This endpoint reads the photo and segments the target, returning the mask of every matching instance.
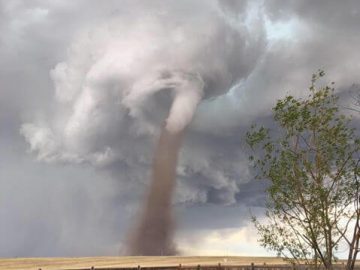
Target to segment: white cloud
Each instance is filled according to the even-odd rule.
[[[195,235],[188,234],[179,236],[177,240],[180,252],[184,255],[193,256],[256,256],[268,256],[273,255],[258,245],[257,240],[257,235],[256,230],[251,223],[246,224],[246,225],[236,229],[220,229],[205,231],[197,231]]]
[[[172,130],[182,129],[190,122],[198,104],[202,98],[208,99],[225,93],[237,82],[246,78],[254,69],[265,48],[265,40],[261,14],[257,17],[251,13],[251,25],[240,24],[248,20],[246,13],[235,19],[237,26],[223,14],[216,1],[206,1],[206,5],[196,4],[200,9],[192,9],[193,2],[184,2],[158,6],[135,4],[127,6],[131,15],[124,13],[117,17],[105,18],[95,27],[91,24],[77,33],[68,47],[66,58],[52,69],[50,74],[55,90],[55,98],[53,110],[39,126],[36,119],[22,125],[21,133],[30,145],[30,150],[40,160],[48,162],[89,163],[100,168],[116,168],[120,166],[130,166],[129,179],[138,179],[138,167],[143,167],[142,172],[147,169],[152,159],[151,151],[153,142],[165,119],[167,127]],[[180,166],[185,168],[182,172],[182,178],[186,179],[182,184],[185,190],[189,190],[189,180],[199,174],[204,178],[203,183],[195,188],[192,195],[177,196],[197,201],[205,200],[201,190],[210,187],[220,192],[214,198],[227,204],[236,203],[235,195],[239,190],[234,176],[237,171],[235,163],[227,166],[228,171],[213,163],[221,161],[217,153],[210,153],[200,145],[194,145],[194,151],[190,151],[201,160],[208,154],[212,155],[203,167],[189,155],[183,155]]]

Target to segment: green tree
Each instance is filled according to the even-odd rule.
[[[254,126],[247,134],[247,142],[257,155],[249,157],[258,172],[257,178],[266,179],[271,183],[267,191],[266,218],[262,221],[253,216],[253,221],[258,231],[261,245],[295,263],[305,262],[313,264],[317,267],[321,265],[330,270],[336,258],[334,254],[342,241],[349,246],[348,269],[353,269],[358,250],[360,233],[359,220],[359,159],[360,141],[356,134],[356,130],[351,127],[350,118],[340,112],[337,103],[338,98],[334,93],[333,84],[318,88],[316,84],[319,78],[324,76],[324,72],[320,71],[313,75],[308,97],[303,99],[289,96],[277,101],[276,105],[273,109],[273,115],[277,128],[272,130],[267,128]]]

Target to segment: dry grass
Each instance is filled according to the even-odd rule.
[[[180,264],[184,266],[209,265],[216,265],[220,263],[223,265],[248,265],[252,263],[258,264],[284,264],[284,262],[281,258],[265,257],[219,257],[215,256],[207,257],[203,256],[199,257],[193,257],[171,256],[167,257],[163,256],[141,257],[131,257],[90,257],[68,258],[24,258],[4,259],[0,259],[0,270],[38,270],[40,267],[42,270],[69,269],[81,269],[93,267],[98,268],[125,267],[136,267],[139,265],[145,267],[176,266]]]

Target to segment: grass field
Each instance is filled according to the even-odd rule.
[[[79,269],[90,268],[92,265],[96,268],[125,267],[136,267],[139,265],[145,267],[176,266],[180,264],[184,266],[209,265],[216,265],[220,263],[223,265],[250,265],[251,263],[258,264],[284,264],[283,260],[279,258],[267,257],[237,257],[239,256],[219,257],[214,256],[208,257],[194,257],[172,256],[167,257],[163,256],[141,257],[128,257],[90,257],[68,258],[24,258],[4,259],[0,259],[0,270],[37,270],[40,268],[43,270],[68,269]]]

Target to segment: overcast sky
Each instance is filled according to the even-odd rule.
[[[342,105],[351,106],[351,99],[345,98],[357,92],[360,81],[360,2],[356,0],[222,1],[203,0],[137,1],[87,1],[0,0],[0,257],[41,256],[74,256],[117,255],[121,253],[128,229],[132,226],[149,180],[149,171],[156,139],[171,103],[171,90],[145,94],[141,91],[148,82],[178,71],[200,75],[206,86],[204,96],[187,131],[178,166],[175,202],[177,225],[176,242],[183,255],[270,255],[257,244],[255,230],[249,222],[249,209],[261,215],[266,184],[254,179],[248,160],[249,151],[244,142],[245,133],[252,123],[270,123],[271,108],[277,99],[289,94],[305,96],[312,74],[319,68],[326,70],[328,81],[335,81],[337,91],[344,97]]]

